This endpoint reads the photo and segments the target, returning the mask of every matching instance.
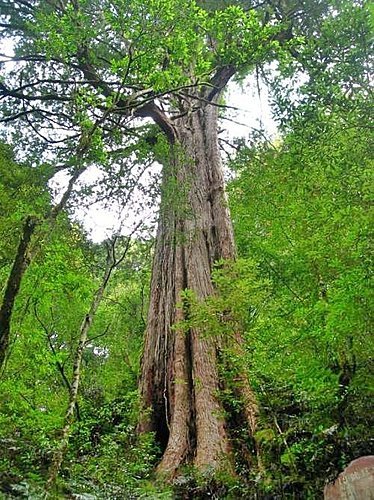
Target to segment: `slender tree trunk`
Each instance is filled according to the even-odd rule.
[[[30,245],[32,236],[39,222],[36,217],[28,216],[24,224],[22,234],[14,261],[7,283],[0,310],[0,369],[3,367],[7,354],[9,346],[11,321],[15,302],[17,296],[22,282],[23,277],[34,256],[30,251]],[[74,172],[62,197],[59,203],[52,207],[49,214],[46,218],[53,224],[61,211],[65,208],[66,204],[70,197],[75,183],[81,174],[85,169],[85,167],[80,167]]]
[[[141,418],[140,431],[154,431],[164,451],[158,472],[174,476],[183,463],[192,463],[200,470],[225,468],[231,470],[231,450],[227,423],[218,394],[220,387],[217,358],[220,347],[220,339],[205,336],[195,327],[186,332],[173,326],[188,316],[188,311],[181,303],[181,292],[185,289],[191,289],[198,299],[202,300],[215,293],[211,277],[212,266],[217,259],[234,259],[235,253],[232,227],[224,190],[224,181],[217,139],[218,109],[209,104],[175,122],[176,140],[169,162],[164,167],[161,207],[153,267],[150,302],[141,373],[140,389],[145,408],[150,408]],[[249,428],[254,430],[256,409],[252,392],[244,374],[238,388],[243,401]],[[173,185],[177,190],[173,198]]]
[[[4,294],[3,301],[0,310],[0,369],[5,360],[9,345],[11,319],[15,301],[19,291],[23,276],[29,264],[30,260],[29,247],[31,239],[37,224],[36,218],[31,217],[27,217],[24,223],[21,237],[11,271],[9,276]]]
[[[55,450],[52,460],[46,485],[46,491],[48,492],[54,484],[60,469],[68,444],[74,417],[74,412],[77,402],[78,392],[81,374],[81,366],[84,350],[87,342],[88,334],[95,316],[98,308],[101,302],[112,272],[117,263],[114,256],[114,245],[108,252],[107,261],[105,270],[101,285],[96,292],[91,303],[90,308],[81,325],[78,344],[75,354],[72,379],[70,384],[68,405],[66,409],[63,428],[62,427],[59,443]]]

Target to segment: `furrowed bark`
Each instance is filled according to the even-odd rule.
[[[214,262],[220,259],[235,259],[235,250],[231,222],[224,191],[224,181],[217,139],[218,109],[208,103],[197,111],[186,115],[174,121],[175,145],[171,146],[172,152],[164,168],[161,207],[153,267],[149,313],[142,362],[140,390],[144,406],[149,411],[143,414],[139,426],[140,431],[153,431],[164,450],[162,458],[157,470],[160,475],[175,476],[182,465],[188,463],[193,464],[200,470],[232,470],[231,448],[227,422],[219,396],[220,383],[218,371],[218,355],[223,341],[217,337],[204,335],[197,327],[186,331],[178,326],[178,322],[188,319],[188,308],[181,307],[181,291],[189,288],[200,302],[215,293],[211,275]],[[251,434],[255,429],[256,404],[247,377],[243,374],[237,389],[243,402],[245,419]],[[170,184],[184,191],[176,194],[176,200],[170,201]],[[210,98],[217,99],[218,92]]]
[[[174,385],[170,403],[167,399],[167,392],[164,393],[166,407],[173,407],[174,409],[168,426],[169,436],[167,447],[162,460],[158,467],[158,472],[166,472],[170,475],[174,475],[177,469],[179,464],[184,462],[187,458],[191,448],[190,439],[190,434],[191,408],[192,404],[191,397],[191,381],[189,375],[189,368],[188,336],[180,327],[175,331],[174,356]],[[176,253],[177,266],[176,271],[176,289],[175,300],[178,301],[179,294],[185,287],[183,272],[183,266],[184,254],[182,246],[177,246]],[[184,319],[182,304],[176,309],[175,322],[178,323]]]

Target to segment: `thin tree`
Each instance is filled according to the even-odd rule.
[[[13,313],[15,302],[20,289],[23,277],[33,258],[33,251],[37,251],[37,246],[31,251],[32,238],[36,229],[43,221],[34,216],[27,216],[23,225],[21,237],[6,285],[2,302],[0,308],[0,370],[3,366],[8,352],[10,341],[11,321]],[[68,187],[62,197],[61,201],[52,208],[46,220],[53,223],[58,215],[64,208],[72,192],[74,184],[84,169],[79,169],[71,177]]]
[[[61,467],[68,445],[74,418],[74,411],[77,404],[79,387],[82,369],[81,367],[84,351],[88,341],[88,336],[97,312],[114,270],[122,263],[126,256],[131,244],[131,236],[129,236],[121,253],[121,257],[116,257],[116,250],[117,236],[107,243],[107,255],[105,268],[101,283],[94,295],[89,309],[82,322],[80,329],[78,342],[74,357],[72,378],[69,384],[69,397],[64,419],[64,424],[61,430],[59,442],[54,452],[49,470],[48,479],[46,485],[46,491],[50,491],[55,482]],[[140,224],[137,225],[132,234],[139,228]]]
[[[67,187],[63,193],[59,202],[55,203],[50,209],[45,217],[27,216],[23,225],[19,243],[10,273],[6,284],[2,302],[0,308],[0,369],[4,366],[10,343],[11,323],[15,302],[20,289],[23,277],[39,248],[37,240],[32,249],[32,239],[36,230],[43,222],[47,222],[51,231],[59,214],[63,211],[72,195],[76,183],[81,175],[87,169],[87,164],[84,160],[85,154],[89,148],[91,138],[97,126],[96,123],[89,132],[85,131],[81,136],[74,158],[75,166],[72,171]],[[74,165],[72,160],[69,165],[63,168]],[[63,169],[60,167],[59,172]]]
[[[32,235],[36,225],[36,220],[31,217],[27,217],[24,223],[21,237],[16,254],[5,290],[2,303],[0,309],[0,368],[2,367],[8,350],[10,338],[10,327],[12,314],[16,297],[17,297],[22,279],[30,260],[28,251]]]

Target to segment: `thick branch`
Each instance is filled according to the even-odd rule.
[[[71,100],[69,96],[61,95],[55,93],[51,93],[42,95],[28,95],[18,91],[10,89],[4,85],[5,84],[0,83],[0,98],[11,97],[22,100],[27,101],[62,101],[66,102]]]
[[[135,111],[134,116],[144,117],[148,117],[152,118],[165,134],[171,144],[175,143],[176,137],[176,131],[174,127],[169,119],[153,101],[148,103],[144,106]]]
[[[214,75],[211,80],[211,88],[208,88],[205,92],[204,98],[209,101],[213,101],[215,97],[217,97],[224,88],[235,73],[236,69],[234,65],[229,64],[218,69]]]

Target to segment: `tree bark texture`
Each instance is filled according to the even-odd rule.
[[[30,259],[29,248],[32,236],[38,221],[32,217],[27,217],[24,223],[21,238],[17,250],[16,256],[13,263],[6,286],[0,311],[0,368],[2,367],[8,351],[10,336],[11,319],[15,301],[20,288],[23,276],[29,264]]]
[[[189,316],[181,301],[181,292],[186,289],[192,290],[199,301],[215,293],[211,277],[213,263],[219,259],[235,259],[235,251],[232,226],[225,196],[224,181],[217,136],[218,108],[207,103],[198,110],[174,121],[176,139],[169,162],[164,166],[161,207],[153,267],[150,302],[142,363],[140,390],[144,405],[149,411],[143,415],[139,426],[141,431],[154,431],[165,452],[158,467],[158,473],[174,476],[181,465],[188,463],[193,464],[200,470],[231,469],[231,449],[227,423],[219,397],[220,384],[218,370],[219,339],[204,335],[195,327],[186,332],[173,325]],[[252,392],[245,375],[238,388],[244,404],[248,426],[254,430],[256,408]]]

